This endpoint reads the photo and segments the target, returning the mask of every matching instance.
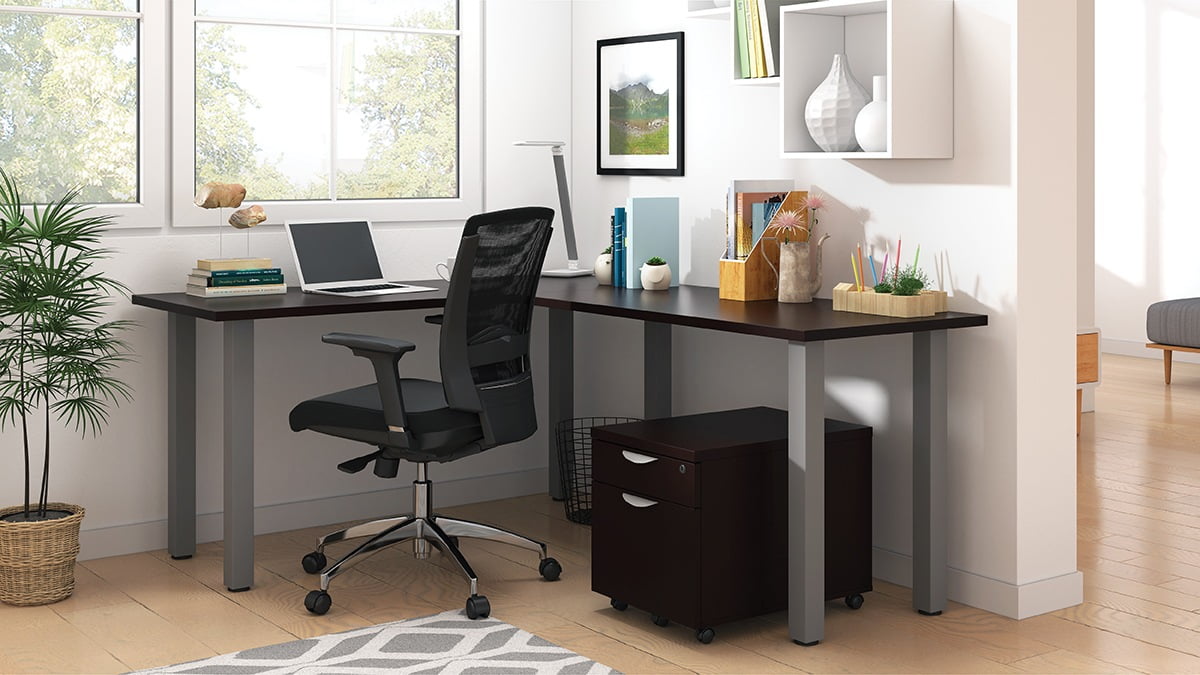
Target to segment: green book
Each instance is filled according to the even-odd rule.
[[[736,0],[734,13],[735,27],[735,34],[737,45],[738,70],[734,78],[747,78],[751,77],[746,16],[746,0]]]

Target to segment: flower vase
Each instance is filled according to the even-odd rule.
[[[613,279],[612,253],[601,253],[596,260],[593,269],[593,273],[597,280],[599,285],[612,285]]]
[[[822,83],[814,90],[805,107],[805,122],[811,136],[818,147],[827,152],[846,152],[856,150],[859,146],[855,136],[855,121],[860,111],[870,100],[868,93],[864,87],[856,81],[851,72],[845,54],[834,54],[830,72]]]
[[[672,276],[670,268],[668,264],[654,265],[645,264],[640,269],[640,279],[643,290],[669,290],[671,284]]]
[[[873,76],[873,99],[859,113],[855,122],[855,137],[863,151],[870,152],[882,152],[887,150],[887,131],[888,121],[886,76]]]
[[[780,256],[778,302],[785,303],[810,303],[822,284],[821,254],[822,247],[829,235],[825,234],[814,245],[811,240],[803,242],[781,242],[779,246]]]

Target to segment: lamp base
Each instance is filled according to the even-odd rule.
[[[591,276],[593,272],[591,269],[572,269],[564,268],[562,269],[551,269],[543,270],[541,274],[542,276],[553,277],[574,277]]]

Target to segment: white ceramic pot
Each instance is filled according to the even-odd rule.
[[[867,90],[853,78],[844,54],[834,54],[831,69],[825,80],[814,90],[805,107],[805,121],[810,134],[817,145],[826,152],[846,152],[858,150],[859,145],[855,138],[855,121],[860,111],[870,101]]]
[[[671,284],[672,276],[669,265],[665,264],[661,265],[653,265],[645,264],[640,268],[640,279],[643,290],[669,290]]]
[[[873,76],[873,99],[859,113],[855,123],[855,137],[863,151],[872,152],[881,152],[887,150],[887,91],[886,76]]]
[[[594,275],[600,285],[612,285],[613,276],[612,261],[612,254],[608,253],[602,253],[596,259],[593,270]]]

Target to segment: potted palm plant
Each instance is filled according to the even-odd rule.
[[[73,203],[80,190],[69,190],[59,201],[25,209],[15,181],[0,169],[0,430],[19,433],[24,460],[24,499],[20,505],[0,509],[0,601],[17,605],[45,604],[67,598],[74,589],[74,567],[83,507],[48,501],[52,418],[81,435],[98,434],[108,419],[110,407],[130,398],[130,388],[114,376],[115,369],[130,357],[121,335],[132,322],[104,319],[113,294],[125,294],[126,288],[94,267],[108,256],[99,239],[112,217],[90,215],[87,206]],[[38,444],[41,452],[41,490],[35,495],[30,492]]]

